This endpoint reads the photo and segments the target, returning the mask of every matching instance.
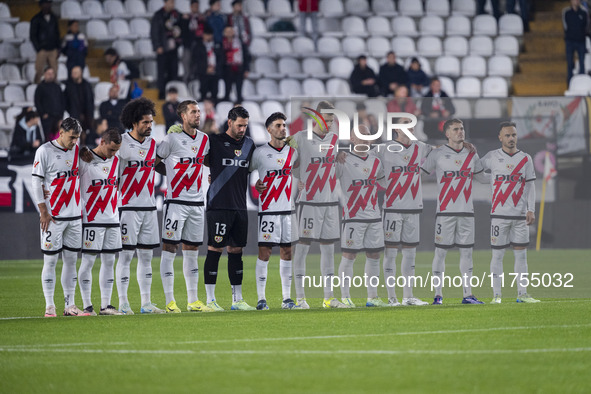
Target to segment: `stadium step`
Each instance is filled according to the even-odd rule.
[[[566,71],[561,73],[535,73],[529,74],[521,73],[514,75],[512,82],[515,96],[563,96],[566,89],[567,89],[566,80]]]

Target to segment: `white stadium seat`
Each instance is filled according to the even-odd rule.
[[[328,95],[333,96],[346,96],[351,95],[350,86],[347,80],[339,78],[330,78],[326,83],[326,88]]]
[[[445,55],[457,56],[462,57],[468,55],[468,42],[466,38],[461,36],[452,36],[446,38],[443,44],[444,50]]]
[[[437,75],[441,75],[453,77],[458,77],[460,74],[460,63],[457,57],[451,56],[443,56],[436,59],[435,66],[435,71]]]
[[[453,99],[452,101],[456,110],[454,117],[462,119],[467,118],[472,118],[472,111],[470,101],[465,99]]]
[[[476,35],[497,36],[497,21],[493,16],[489,15],[479,15],[473,18],[472,25],[472,34]]]
[[[419,28],[421,35],[429,35],[441,37],[445,36],[445,28],[443,19],[438,16],[433,15],[429,16],[425,16],[421,19],[419,24]]]
[[[421,16],[424,14],[422,1],[412,0],[398,0],[398,10],[401,15],[405,15],[412,16],[416,17]]]
[[[335,37],[327,37],[325,36],[318,39],[318,49],[321,54],[327,54],[331,57],[335,55],[339,55],[342,54],[342,47],[341,43],[339,39]]]
[[[513,64],[512,60],[508,56],[502,55],[498,55],[491,57],[488,61],[488,75],[493,76],[512,77],[514,72]]]
[[[471,35],[471,30],[470,21],[467,17],[459,15],[455,15],[448,18],[446,22],[446,32],[447,36],[459,35],[467,37]]]
[[[417,54],[415,43],[413,39],[409,37],[394,37],[392,40],[392,47],[396,54],[401,57],[414,56]]]
[[[517,39],[513,36],[507,35],[499,36],[494,40],[494,50],[496,55],[506,55],[515,57],[519,55],[519,43]]]
[[[139,37],[144,38],[150,38],[150,30],[151,28],[150,23],[147,19],[143,18],[135,18],[130,20],[129,26],[131,32]]]
[[[302,72],[310,77],[320,78],[324,79],[330,77],[331,75],[327,73],[326,68],[324,63],[321,59],[317,58],[304,58],[302,61]]]
[[[94,19],[106,19],[110,17],[104,10],[102,3],[97,0],[84,0],[82,3],[82,10],[85,14],[90,16]]]
[[[481,85],[479,80],[474,77],[468,76],[466,77],[462,77],[457,80],[456,85],[456,93],[457,97],[480,97],[481,93]]]
[[[395,2],[391,0],[372,0],[372,10],[374,14],[379,15],[386,17],[389,17],[397,15],[397,12],[395,6]]]
[[[298,80],[286,78],[281,80],[279,84],[279,88],[280,92],[283,97],[288,98],[294,96],[302,96],[302,88],[300,83]]]
[[[367,19],[367,29],[369,34],[373,36],[382,36],[391,37],[393,33],[391,27],[389,20],[387,18],[380,16],[373,16]]]
[[[437,37],[430,36],[421,37],[418,41],[417,46],[418,53],[422,56],[429,57],[437,57],[442,55],[442,45],[441,40]]]
[[[439,79],[441,84],[441,89],[447,93],[449,97],[455,97],[455,86],[453,81],[451,78],[443,76],[438,76]]]
[[[506,79],[501,77],[492,76],[485,78],[482,82],[482,97],[508,97],[508,87]]]
[[[319,2],[319,10],[322,15],[326,17],[339,17],[344,15],[344,8],[342,0],[324,0]]]
[[[353,15],[368,16],[370,13],[370,8],[368,0],[346,0],[345,5],[345,9],[349,15]]]
[[[345,37],[342,41],[342,45],[343,51],[347,56],[351,57],[355,57],[366,53],[367,51],[365,40],[359,37]]]
[[[302,87],[304,95],[312,97],[318,97],[326,95],[326,89],[324,84],[321,80],[314,78],[308,78],[303,81]]]
[[[251,42],[250,51],[252,55],[256,56],[260,56],[269,55],[271,54],[270,50],[269,45],[266,39],[258,37],[254,37],[252,41]]]
[[[400,16],[392,19],[392,29],[396,36],[402,36],[415,37],[419,35],[416,26],[415,21],[411,18],[407,16]]]
[[[469,46],[471,55],[490,56],[493,54],[493,42],[491,38],[487,36],[473,36],[470,40]]]
[[[499,35],[504,35],[523,36],[523,23],[522,19],[518,15],[512,14],[506,14],[500,17],[498,25],[499,29]]]
[[[87,36],[89,39],[102,40],[111,40],[114,38],[110,34],[107,26],[105,21],[101,20],[89,20],[86,26]]]
[[[435,0],[427,0],[425,7],[425,13],[428,15],[435,15],[445,17],[449,15],[450,10],[449,5],[449,1]]]
[[[384,37],[370,37],[367,43],[368,51],[371,56],[380,57],[384,57],[390,50],[391,52],[390,40]]]
[[[269,46],[271,53],[278,55],[292,55],[293,53],[292,46],[288,38],[282,37],[272,37],[269,42]]]
[[[334,57],[329,62],[329,73],[334,77],[339,77],[348,80],[353,70],[354,66],[353,62],[350,58],[344,57]]]
[[[591,92],[591,76],[584,74],[579,74],[577,75],[573,75],[569,83],[569,89],[565,93],[566,96],[588,96]]]
[[[480,99],[476,100],[474,107],[474,118],[500,118],[502,115],[502,110],[500,100],[496,99],[487,98],[485,99]]]
[[[90,15],[85,15],[82,10],[80,3],[78,1],[70,0],[64,0],[60,5],[60,15],[62,19],[69,19],[86,20],[90,19]]]
[[[280,73],[286,77],[300,79],[306,78],[306,74],[302,70],[299,60],[295,58],[289,57],[285,57],[280,59],[279,60],[278,65],[278,69]]]
[[[462,65],[462,76],[472,76],[483,77],[487,75],[486,60],[480,56],[472,55],[463,58],[461,63]]]
[[[365,22],[361,17],[357,16],[350,16],[343,19],[342,25],[346,27],[345,32],[346,35],[363,37],[367,37],[369,35],[366,27]]]
[[[452,14],[455,15],[473,16],[476,15],[476,0],[453,0],[452,5]]]
[[[293,11],[292,13],[290,2],[287,0],[275,0],[267,2],[267,9],[269,13],[273,16],[285,18],[286,17],[290,17],[294,15]]]

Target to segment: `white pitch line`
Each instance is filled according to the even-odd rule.
[[[591,352],[591,347],[567,348],[516,349],[490,349],[468,350],[354,350],[240,350],[162,350],[106,349],[55,349],[33,348],[20,348],[0,347],[0,352],[27,353],[40,353],[44,352],[61,353],[74,353],[78,354],[82,353],[99,354],[139,354],[143,355],[148,354],[171,355],[279,355],[324,355],[328,356],[339,355],[437,355],[496,354],[521,354],[554,353]]]

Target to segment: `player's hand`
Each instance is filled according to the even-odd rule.
[[[347,156],[347,153],[342,151],[338,153],[336,157],[336,162],[342,164],[344,164]]]
[[[45,232],[47,231],[51,222],[55,222],[55,221],[51,215],[49,214],[47,210],[42,210],[40,214],[40,223],[42,231]]]
[[[44,198],[45,199],[49,198],[50,194],[50,191],[46,189],[44,185],[42,185],[43,194]]]
[[[256,181],[255,188],[259,194],[262,194],[267,188],[267,187],[260,179]]]
[[[305,189],[305,184],[303,182],[299,181],[298,182],[298,190],[301,191]]]
[[[174,124],[168,129],[167,134],[176,133],[182,133],[183,130],[181,125],[177,124]]]
[[[477,153],[477,151],[476,147],[472,144],[468,142],[464,141],[463,144],[464,147],[471,153]]]
[[[294,136],[287,136],[285,140],[286,144],[295,149],[299,148],[298,147],[296,140],[292,137]]]
[[[79,154],[80,159],[84,161],[85,162],[90,163],[92,160],[92,154],[90,149],[86,146],[85,146],[81,148]]]
[[[526,224],[529,225],[533,224],[535,221],[535,216],[534,212],[528,211],[526,214]]]

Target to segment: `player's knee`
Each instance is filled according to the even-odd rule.
[[[269,261],[271,254],[271,248],[267,247],[259,247],[259,253],[258,258],[263,261]]]
[[[292,258],[292,250],[291,246],[286,246],[288,247],[280,247],[280,258],[284,260],[291,260]]]
[[[176,253],[177,251],[178,246],[176,244],[164,243],[162,245],[162,249],[165,251],[172,253]]]
[[[239,254],[237,253],[242,253],[242,247],[231,246],[227,246],[227,252],[230,253]]]
[[[367,257],[371,259],[379,259],[380,257],[380,253],[378,252],[375,252],[371,253],[367,253]]]

